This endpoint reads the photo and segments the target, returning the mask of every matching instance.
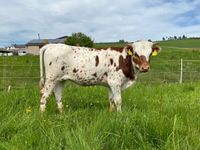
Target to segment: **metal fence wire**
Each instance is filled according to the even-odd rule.
[[[193,82],[200,81],[200,60],[158,60],[160,61],[152,62],[150,71],[146,73],[141,73],[138,78],[138,82],[145,83],[174,83]],[[0,90],[8,90],[12,89],[29,88],[40,85],[39,84],[39,65],[37,64],[30,63],[26,65],[18,65],[12,64],[6,65],[9,63],[4,62],[0,62]]]
[[[200,60],[186,60],[180,59],[182,60],[160,60],[153,63],[156,63],[156,65],[154,64],[150,65],[152,66],[152,68],[148,73],[139,75],[139,79],[141,82],[154,83],[174,83],[193,82],[200,81]]]

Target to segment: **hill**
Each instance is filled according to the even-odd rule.
[[[181,40],[174,40],[160,41],[159,44],[160,46],[169,47],[173,47],[188,48],[200,48],[200,39],[185,39]]]
[[[200,39],[183,39],[181,40],[172,40],[158,41],[159,45],[162,47],[172,47],[187,48],[200,48]],[[107,42],[109,43],[95,43],[94,46],[96,48],[100,48],[115,47],[121,47],[126,45],[127,43],[111,42]]]
[[[184,81],[193,81],[200,80],[199,72],[200,68],[200,61],[193,61],[196,60],[200,60],[200,51],[193,48],[182,49],[179,44],[173,46],[174,42],[180,42],[186,41],[186,47],[193,47],[192,41],[196,42],[196,46],[200,45],[200,39],[197,43],[198,40],[178,40],[176,41],[164,41],[160,42],[162,49],[161,53],[156,57],[151,57],[151,68],[149,72],[145,74],[141,74],[139,78],[140,82],[148,82],[146,83],[153,82],[159,83],[166,82],[179,82],[180,66],[180,60],[183,59],[184,61],[183,69],[184,71]],[[9,84],[12,88],[22,88],[25,86],[27,87],[38,86],[39,78],[39,56],[24,56],[20,57],[16,56],[10,57],[0,57],[0,89],[8,88]],[[101,47],[116,46],[121,46],[120,44],[110,43],[108,44],[105,43],[96,45],[96,47]]]

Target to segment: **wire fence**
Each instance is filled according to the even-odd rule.
[[[152,67],[150,71],[146,73],[141,73],[138,78],[138,82],[147,83],[176,83],[189,82],[193,82],[200,81],[200,60],[158,60],[156,61],[151,63],[151,67]],[[4,63],[0,62],[0,90],[8,90],[12,89],[31,88],[37,86],[39,86],[39,64],[29,63],[26,65],[17,65],[13,63],[8,65],[7,64],[9,63]]]
[[[146,76],[146,80],[143,81],[146,82],[164,83],[169,83],[173,82],[178,83],[189,82],[193,82],[200,81],[200,60],[184,60],[180,59],[182,60],[165,60],[165,62],[161,61],[156,62],[156,63],[160,63],[160,67],[159,69],[158,64],[156,65],[151,65],[156,67],[158,67],[154,69],[147,74],[143,75]],[[140,79],[143,80],[143,78]]]

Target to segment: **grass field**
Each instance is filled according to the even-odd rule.
[[[10,85],[15,88],[38,86],[39,78],[39,57],[37,56],[15,56],[9,57],[4,56],[0,57],[0,88],[1,90],[9,86]]]
[[[105,150],[116,149],[165,149],[200,149],[200,96],[200,83],[186,84],[162,84],[146,85],[138,83],[135,87],[129,89],[123,92],[123,113],[108,113],[108,104],[107,89],[100,87],[82,87],[69,83],[66,86],[64,94],[64,108],[65,110],[63,114],[59,114],[56,110],[55,100],[51,97],[49,101],[46,113],[42,115],[38,113],[39,101],[39,93],[37,88],[11,91],[11,93],[1,92],[0,103],[0,107],[1,111],[0,116],[0,149],[11,149],[15,150],[28,149],[56,149],[93,150],[107,149]]]
[[[183,71],[184,71],[183,75],[184,82],[191,82],[200,80],[200,56],[200,50],[196,49],[183,49],[175,48],[163,47],[161,53],[156,57],[151,57],[151,68],[149,72],[145,74],[141,74],[138,79],[142,82],[149,82],[149,81],[158,83],[167,82],[178,82],[180,73],[180,60],[182,59],[184,60],[183,65]],[[9,85],[13,88],[22,88],[27,87],[38,86],[39,78],[39,56],[20,56],[22,57],[15,56],[12,57],[0,57],[0,90],[6,89]],[[187,60],[199,60],[194,62],[186,61]]]
[[[187,48],[198,48],[199,50],[200,46],[200,39],[184,39],[182,40],[172,40],[160,41],[156,42],[159,43],[160,46],[165,47],[172,47]],[[121,47],[127,44],[125,43],[107,43],[109,44],[105,43],[96,43],[94,46],[98,48],[104,48],[112,46]]]
[[[172,47],[188,48],[200,48],[200,39],[184,39],[182,40],[173,40],[163,41],[159,42],[161,46]]]
[[[63,114],[59,114],[56,108],[55,100],[53,96],[50,97],[46,111],[42,116],[39,112],[39,89],[38,85],[39,69],[39,59],[37,56],[9,57],[0,57],[0,73],[5,79],[0,79],[0,85],[8,86],[8,85],[24,87],[19,89],[13,89],[6,93],[4,89],[0,90],[0,150],[59,150],[102,150],[112,150],[157,149],[172,149],[176,150],[193,149],[200,149],[200,79],[196,78],[182,84],[174,83],[162,83],[163,79],[161,72],[166,72],[172,70],[179,70],[179,64],[177,67],[177,63],[181,59],[200,60],[200,51],[195,49],[189,49],[169,48],[164,46],[161,53],[156,57],[151,59],[151,69],[149,73],[140,75],[139,79],[135,86],[128,89],[122,93],[123,102],[122,113],[108,113],[108,92],[106,88],[97,86],[87,87],[82,87],[69,82],[66,83],[63,95],[64,110]],[[185,70],[193,68],[199,75],[200,69],[200,65],[196,62],[190,62],[190,64],[184,66]],[[170,74],[164,78],[171,80],[176,79],[178,75]],[[24,78],[16,79],[15,76],[20,76]],[[185,78],[190,75],[185,74]],[[157,81],[152,84],[152,80]]]

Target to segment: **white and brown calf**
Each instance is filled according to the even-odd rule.
[[[90,85],[101,85],[109,88],[110,111],[116,108],[117,111],[121,111],[122,100],[121,97],[121,91],[127,88],[132,85],[135,81],[137,77],[137,72],[141,71],[142,72],[148,71],[149,67],[149,59],[154,51],[158,51],[161,49],[151,42],[145,41],[139,41],[127,46],[120,48],[112,48],[97,50],[99,49],[80,47],[70,46],[62,44],[49,44],[43,47],[40,51],[40,66],[41,78],[40,83],[41,89],[40,112],[46,111],[45,110],[47,99],[53,90],[55,95],[57,103],[58,109],[62,112],[62,92],[64,84],[64,81],[69,80],[73,81],[78,84],[87,86]]]

